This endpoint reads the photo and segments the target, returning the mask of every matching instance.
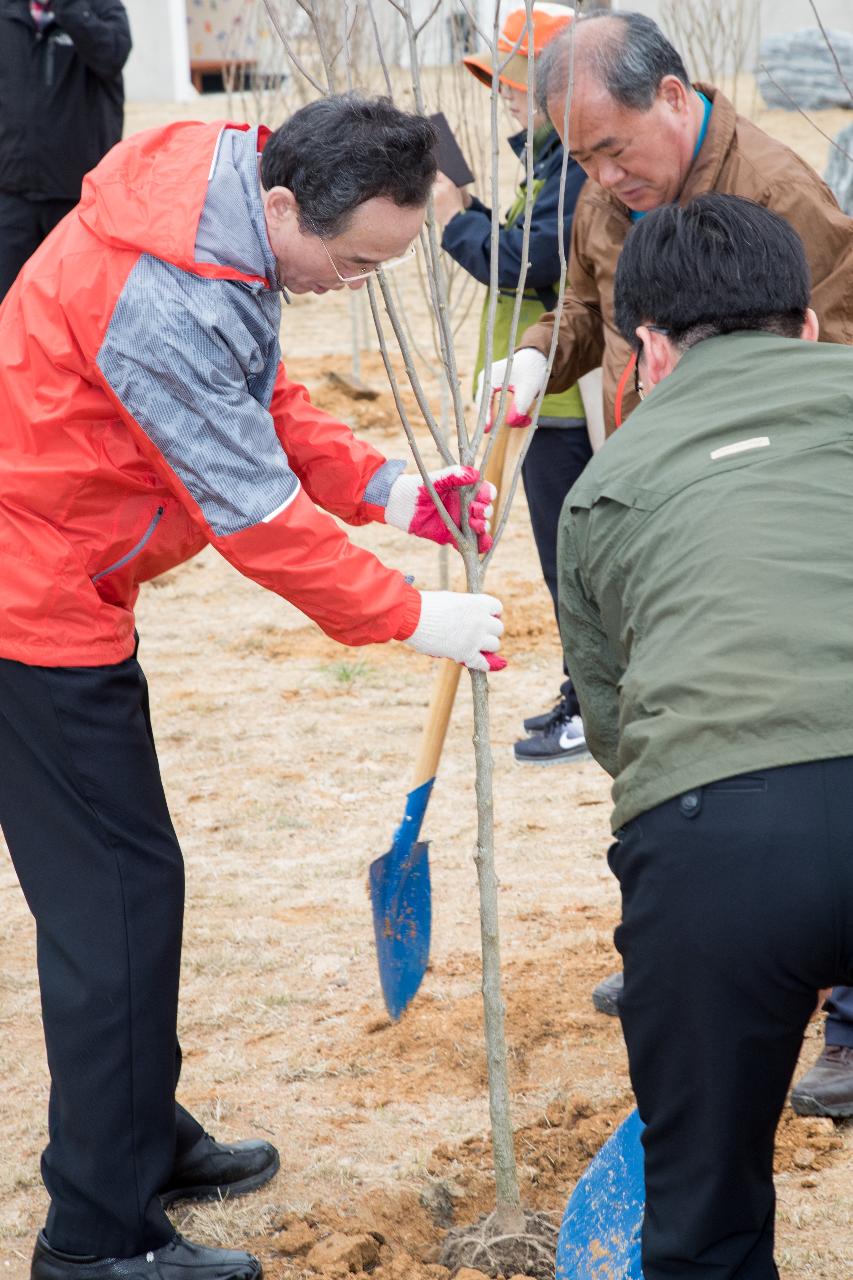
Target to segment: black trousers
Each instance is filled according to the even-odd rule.
[[[52,1246],[67,1253],[130,1257],[164,1244],[175,1235],[156,1194],[166,1187],[176,1156],[194,1144],[204,1131],[174,1100],[180,1061],[176,1030],[184,887],[182,857],[165,802],[151,729],[145,678],[135,658],[117,665],[94,668],[40,668],[0,659],[0,822],[26,899],[37,924],[37,955],[46,1046],[51,1078],[48,1143],[42,1159],[42,1175],[51,1200],[45,1233]]]
[[[41,242],[66,214],[77,204],[78,200],[29,200],[15,194],[0,191],[0,301],[5,297],[23,265],[39,246]]]
[[[775,1201],[772,1174],[774,1134],[819,988],[853,981],[853,757],[772,769],[715,783],[687,793],[639,816],[620,831],[608,857],[622,891],[622,921],[614,936],[624,961],[625,987],[620,1009],[632,1081],[645,1130],[646,1211],[643,1236],[644,1280],[770,1280],[779,1276],[773,1259]]]
[[[593,453],[585,427],[537,427],[522,468],[522,476],[533,532],[544,580],[551,595],[556,617],[558,582],[557,557],[557,539],[559,520],[566,495],[579,477]],[[568,679],[561,690],[569,698],[571,714],[579,714],[579,704]],[[564,663],[564,675],[569,674]]]

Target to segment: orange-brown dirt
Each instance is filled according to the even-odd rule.
[[[188,894],[179,1028],[186,1057],[179,1096],[219,1137],[267,1136],[282,1150],[282,1172],[269,1186],[240,1202],[177,1209],[174,1220],[190,1238],[255,1249],[272,1280],[371,1274],[375,1280],[439,1280],[438,1251],[448,1224],[471,1222],[492,1205],[475,874],[470,695],[464,678],[424,830],[431,843],[434,907],[432,961],[419,996],[399,1024],[387,1020],[379,992],[365,879],[369,861],[387,849],[402,810],[433,673],[432,663],[396,645],[346,651],[327,639],[291,607],[242,579],[210,552],[143,589],[138,620],[164,779],[187,862]],[[491,680],[498,869],[511,1085],[519,1171],[525,1204],[560,1215],[575,1181],[633,1104],[619,1024],[592,1011],[589,990],[618,964],[611,937],[618,914],[617,890],[607,869],[609,782],[595,763],[523,769],[510,758],[522,717],[549,704],[560,680],[560,654],[549,600],[541,581],[521,501],[487,583],[506,602],[508,670]],[[47,1205],[37,1163],[45,1138],[48,1088],[34,972],[34,929],[7,859],[0,866],[0,1274],[22,1280]],[[829,1121],[799,1119],[786,1110],[777,1143],[778,1255],[784,1280],[853,1278],[853,1131]],[[381,391],[377,401],[352,400],[325,378],[329,368],[348,372],[349,299],[337,296],[300,302],[284,313],[283,342],[291,373],[307,382],[315,398],[392,456],[406,450],[378,354],[365,353],[361,377]],[[353,530],[353,537],[430,588],[438,584],[436,550],[382,526]],[[809,1027],[802,1067],[819,1053],[822,1031],[818,1020]],[[801,123],[778,112],[769,122],[776,131]],[[131,118],[135,128],[165,116],[160,110]],[[423,317],[423,301],[412,295],[411,316]]]

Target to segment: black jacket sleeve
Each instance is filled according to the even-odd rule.
[[[81,60],[96,74],[105,78],[114,77],[121,72],[132,46],[128,17],[124,5],[118,0],[53,0],[53,10],[59,25],[71,38]]]
[[[530,264],[526,278],[526,288],[549,290],[560,277],[559,244],[557,234],[561,161],[552,165],[532,210],[528,258]],[[482,283],[488,285],[490,278],[491,246],[491,211],[477,199],[473,199],[468,209],[454,216],[443,230],[442,246],[462,267]],[[516,225],[500,228],[498,243],[498,286],[512,291],[518,286],[522,265],[523,217]],[[568,257],[574,207],[584,180],[583,171],[570,159],[567,172],[563,227],[565,252]]]

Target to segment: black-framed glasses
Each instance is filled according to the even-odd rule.
[[[635,392],[641,401],[645,398],[645,389],[640,377],[639,365],[643,352],[643,346],[642,342],[638,342],[636,349],[634,363],[634,386]],[[671,330],[667,328],[651,324],[645,326],[650,332],[654,332],[666,336],[671,336]]]

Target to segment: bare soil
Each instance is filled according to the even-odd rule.
[[[445,1230],[489,1210],[492,1196],[480,990],[470,698],[464,678],[424,831],[431,842],[434,906],[432,961],[420,994],[399,1024],[387,1020],[379,991],[365,882],[369,861],[387,849],[402,811],[433,672],[432,664],[397,645],[346,651],[326,638],[296,610],[241,578],[210,552],[143,589],[138,620],[164,779],[187,862],[188,890],[180,1029],[186,1059],[179,1096],[219,1138],[267,1136],[282,1150],[282,1171],[272,1184],[243,1201],[179,1209],[174,1220],[190,1238],[255,1249],[272,1280],[347,1274],[393,1280],[446,1276],[436,1261]],[[560,1216],[577,1176],[633,1105],[619,1023],[592,1011],[590,988],[618,966],[611,935],[618,916],[617,891],[607,868],[609,781],[593,761],[545,768],[515,766],[510,753],[523,716],[548,706],[560,683],[560,646],[521,502],[488,583],[506,602],[508,670],[491,680],[504,978],[517,1151],[525,1204]],[[32,923],[7,859],[0,868],[0,1267],[11,1280],[22,1280],[47,1206],[37,1163],[45,1139],[48,1084],[41,1034]],[[785,1113],[777,1146],[778,1254],[784,1280],[853,1278],[853,1128]],[[393,456],[406,448],[377,353],[366,353],[362,376],[381,392],[377,401],[352,401],[324,378],[330,367],[346,372],[349,331],[346,297],[303,301],[284,315],[283,340],[292,373],[308,383],[315,398]],[[352,536],[428,588],[438,584],[436,551],[383,527],[369,527]],[[801,1065],[808,1068],[822,1045],[817,1020],[809,1029]],[[775,129],[797,125],[797,119],[774,112]],[[423,316],[423,305],[412,295],[411,316]]]

